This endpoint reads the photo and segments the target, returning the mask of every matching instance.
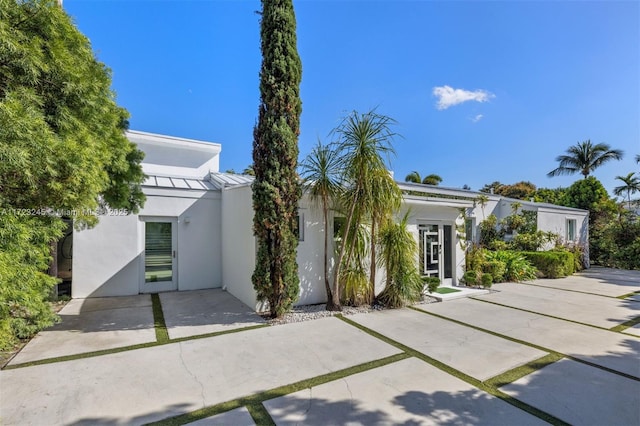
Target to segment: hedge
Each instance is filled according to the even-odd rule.
[[[538,251],[534,252],[520,252],[523,256],[537,268],[545,278],[556,278],[565,277],[571,275],[575,272],[575,262],[573,253],[566,251]]]

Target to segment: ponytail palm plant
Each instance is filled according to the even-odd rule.
[[[390,196],[385,192],[396,184],[388,174],[387,165],[389,156],[395,153],[392,146],[392,141],[396,134],[391,130],[391,126],[395,124],[394,120],[386,116],[378,114],[374,111],[359,113],[354,111],[343,119],[333,133],[337,136],[336,147],[340,157],[340,167],[347,190],[343,199],[343,204],[346,215],[346,224],[338,252],[334,274],[334,287],[333,291],[334,301],[338,294],[342,268],[353,260],[353,255],[358,238],[350,234],[358,231],[363,224],[370,220],[372,211],[381,206],[381,201]],[[387,174],[389,180],[382,179],[382,174]]]
[[[337,153],[328,146],[318,141],[316,145],[311,152],[300,165],[301,173],[303,184],[312,201],[320,204],[322,209],[323,216],[324,236],[324,253],[323,272],[327,302],[326,309],[330,311],[341,310],[338,295],[335,299],[329,282],[328,271],[328,250],[329,222],[328,217],[330,208],[340,194],[342,188],[338,157]]]
[[[414,237],[407,228],[409,213],[407,211],[398,224],[389,219],[380,232],[380,260],[386,271],[386,285],[379,297],[380,301],[387,306],[398,307],[420,300],[423,284],[417,266],[416,260],[418,256],[418,246]]]

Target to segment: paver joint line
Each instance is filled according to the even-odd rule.
[[[310,389],[315,386],[334,381],[339,379],[403,360],[412,357],[406,353],[400,353],[380,359],[367,362],[297,382],[261,392],[257,394],[244,396],[231,401],[227,401],[184,414],[149,423],[147,424],[157,426],[182,425],[214,415],[219,414],[244,406],[249,409],[249,405],[260,404],[265,401],[276,398],[305,389]]]
[[[492,304],[499,306],[539,315],[568,322],[586,326],[591,327],[602,330],[612,331],[611,329],[598,326],[577,321],[555,316],[547,314],[521,308],[516,307],[493,301],[484,299],[479,299],[475,297],[469,297],[468,299],[481,302]]]
[[[425,314],[433,316],[475,329],[481,331],[509,340],[529,346],[549,353],[563,356],[574,361],[594,367],[608,372],[628,378],[636,381],[640,381],[640,377],[635,376],[600,365],[584,360],[568,354],[564,354],[529,342],[517,339],[486,329],[441,315],[431,312],[425,311],[415,307],[410,306],[409,308]]]
[[[554,425],[570,426],[569,424],[554,416],[546,412],[517,399],[503,392],[487,383],[474,378],[448,365],[392,339],[351,320],[340,314],[335,317],[377,338],[402,350],[407,354],[419,359],[459,379],[472,385],[481,390],[539,418]]]

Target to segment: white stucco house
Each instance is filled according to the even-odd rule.
[[[220,144],[140,132],[131,131],[126,134],[145,154],[143,169],[147,178],[142,188],[148,200],[139,214],[123,215],[119,211],[105,212],[97,226],[91,229],[73,230],[72,297],[78,298],[131,295],[155,292],[223,288],[247,305],[259,309],[250,278],[254,269],[256,245],[252,230],[252,216],[251,176],[219,173]],[[460,230],[465,225],[473,240],[477,238],[477,225],[491,213],[502,219],[511,213],[511,204],[516,201],[522,204],[522,209],[537,211],[537,229],[558,233],[567,241],[588,245],[588,212],[554,205],[513,200],[490,194],[486,205],[480,206],[474,201],[480,193],[466,190],[398,182],[405,194],[400,216],[409,209],[409,226],[421,248],[418,263],[422,274],[441,277],[443,285],[456,285],[464,273],[464,252]],[[299,204],[299,235],[298,258],[301,290],[298,305],[326,302],[323,281],[323,223],[320,209],[304,195]],[[328,231],[333,235],[334,219]]]

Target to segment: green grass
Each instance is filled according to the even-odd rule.
[[[151,294],[152,307],[154,320],[154,325],[156,337],[156,341],[159,343],[166,343],[170,340],[167,329],[162,308],[160,298],[158,294]]]
[[[451,293],[460,292],[460,290],[451,288],[449,287],[440,287],[435,290],[435,293],[442,294],[446,294]]]
[[[611,328],[610,330],[613,331],[618,332],[622,332],[625,330],[638,324],[640,324],[640,317],[637,317],[632,319],[621,324]]]
[[[616,297],[619,299],[624,299],[640,294],[640,291],[634,291],[636,292],[629,293],[619,296]]]

